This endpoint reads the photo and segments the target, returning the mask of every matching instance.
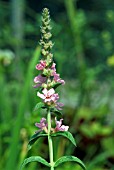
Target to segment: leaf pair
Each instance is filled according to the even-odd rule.
[[[64,131],[58,131],[60,132],[52,133],[51,136],[54,137],[61,136],[65,137],[70,140],[72,144],[76,146],[76,143],[74,138],[70,132],[66,131],[62,132]],[[36,141],[37,140],[41,137],[45,137],[49,135],[47,134],[45,134],[41,132],[34,134],[30,139],[28,145],[28,149],[30,150],[32,146]]]
[[[67,162],[72,162],[70,161],[75,162],[78,164],[85,170],[86,170],[86,168],[82,161],[78,158],[73,156],[64,156],[60,158],[55,162],[54,161],[53,167],[57,167],[61,164]],[[49,164],[46,160],[39,156],[34,156],[30,157],[24,160],[24,161],[21,166],[20,170],[22,170],[25,165],[31,162],[37,162],[41,163],[46,166],[49,167],[51,167],[50,162]]]

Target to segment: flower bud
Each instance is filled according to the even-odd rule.
[[[43,88],[47,88],[47,84],[43,83],[42,86]]]

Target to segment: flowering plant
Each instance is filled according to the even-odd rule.
[[[41,73],[33,79],[35,84],[34,87],[38,89],[37,95],[40,99],[41,97],[41,102],[40,102],[36,105],[35,110],[40,109],[38,108],[46,109],[47,113],[47,118],[41,118],[40,123],[35,123],[35,125],[38,129],[32,137],[30,138],[28,146],[30,150],[32,146],[40,137],[46,137],[48,138],[49,152],[50,163],[49,164],[46,160],[39,156],[33,156],[26,159],[24,161],[22,164],[21,169],[28,163],[31,162],[36,161],[41,163],[48,167],[52,170],[56,167],[62,163],[70,161],[73,161],[77,163],[84,169],[86,169],[84,164],[83,163],[79,158],[72,156],[64,156],[60,158],[56,161],[54,161],[53,156],[53,142],[52,138],[57,136],[61,136],[65,137],[70,140],[71,143],[76,146],[76,144],[75,140],[72,135],[68,130],[69,128],[70,127],[62,124],[63,119],[57,120],[57,116],[61,114],[60,110],[62,110],[63,104],[63,103],[58,102],[59,98],[59,94],[57,93],[56,92],[56,88],[60,85],[64,85],[65,81],[61,79],[59,74],[57,73],[56,69],[56,65],[53,60],[53,55],[51,52],[53,45],[51,38],[52,35],[50,31],[50,29],[51,31],[49,10],[46,8],[43,9],[42,18],[42,24],[41,31],[42,35],[41,37],[40,44],[42,47],[41,51],[42,55],[42,58],[36,66],[36,69]],[[52,127],[52,114],[56,115],[54,119],[55,123],[55,127]]]

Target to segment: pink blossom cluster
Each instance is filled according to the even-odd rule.
[[[50,88],[52,87],[57,83],[59,83],[63,85],[65,84],[65,81],[61,79],[59,74],[56,73],[56,64],[54,62],[51,64],[49,64],[47,60],[40,60],[39,64],[36,65],[36,69],[42,72],[40,73],[42,74],[40,74],[34,78],[34,83],[35,83],[34,87],[36,88],[41,87],[43,88],[41,93],[39,92],[37,92],[37,96],[41,98],[42,100],[43,98],[43,102],[49,106],[52,106],[59,110],[61,110],[61,108],[63,105],[62,103],[58,102],[59,96],[57,92],[56,94],[54,88]],[[45,71],[45,75],[44,73]]]
[[[40,63],[36,65],[36,69],[40,71],[42,71],[42,75],[38,75],[38,76],[34,78],[34,83],[37,84],[33,86],[36,88],[42,86],[42,84],[46,82],[47,78],[48,77],[44,76],[43,75],[44,70],[47,71],[48,75],[49,73],[51,77],[53,77],[52,83],[54,84],[55,83],[61,83],[63,86],[65,83],[65,81],[61,79],[59,74],[56,73],[56,67],[55,69],[56,64],[54,62],[51,67],[48,67],[48,65],[46,61],[44,60],[40,60]]]
[[[48,59],[45,60],[40,60],[39,64],[36,65],[36,69],[40,71],[41,73],[37,76],[34,79],[34,83],[35,83],[34,87],[36,88],[41,87],[42,89],[40,93],[38,90],[37,95],[37,96],[41,98],[46,106],[47,106],[51,108],[56,108],[58,110],[62,110],[63,104],[63,103],[58,102],[59,97],[58,93],[55,92],[54,85],[55,85],[59,83],[63,85],[65,84],[65,81],[61,79],[59,74],[56,71],[56,64],[53,62],[51,61],[50,63]],[[56,117],[55,119],[55,121],[56,127],[51,131],[55,132],[60,131],[67,131],[69,127],[62,124],[63,119],[60,119],[60,121],[57,121]],[[40,122],[41,123],[35,123],[35,126],[39,128],[41,130],[39,131],[44,130],[47,134],[47,126],[48,126],[45,118],[42,118]]]
[[[55,124],[56,124],[55,128],[50,129],[53,131],[51,132],[64,131],[68,131],[69,127],[69,126],[62,125],[63,118],[62,120],[61,118],[59,122],[55,117]],[[44,118],[43,117],[40,121],[40,123],[35,123],[35,126],[39,128],[40,130],[44,130],[47,134],[48,129],[47,131],[48,124],[46,123],[46,119]],[[37,133],[37,132],[36,131],[36,133]]]
[[[61,110],[61,106],[62,108],[63,104],[59,102],[57,102],[59,98],[59,97],[58,93],[55,93],[55,91],[52,87],[50,90],[47,90],[45,87],[42,92],[43,93],[37,92],[37,96],[39,96],[42,100],[43,98],[44,103],[45,103],[52,106],[53,105],[54,106],[59,110]]]

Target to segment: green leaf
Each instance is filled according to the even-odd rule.
[[[70,132],[66,131],[62,132],[64,131],[61,131],[51,134],[52,137],[61,136],[63,136],[67,138],[76,146],[76,143],[74,138]]]
[[[45,104],[42,102],[38,102],[40,103],[37,103],[34,109],[34,111],[35,111],[41,108],[46,108]]]
[[[36,141],[37,140],[41,137],[44,137],[48,135],[46,134],[44,134],[40,132],[41,133],[35,133],[30,139],[28,145],[28,150],[30,150],[32,146]]]
[[[77,163],[85,170],[86,170],[86,168],[82,161],[78,158],[73,156],[64,156],[60,158],[55,162],[54,167],[56,167],[60,165],[62,163],[66,162],[73,161]]]
[[[30,157],[24,160],[24,161],[21,166],[20,170],[22,170],[26,164],[30,163],[31,162],[39,162],[49,167],[50,167],[50,165],[46,160],[39,156],[34,156]]]
[[[63,115],[62,112],[61,112],[55,108],[51,108],[50,112],[51,110],[51,112],[56,114],[56,116],[61,117]]]
[[[55,89],[63,83],[56,83],[51,87]]]

